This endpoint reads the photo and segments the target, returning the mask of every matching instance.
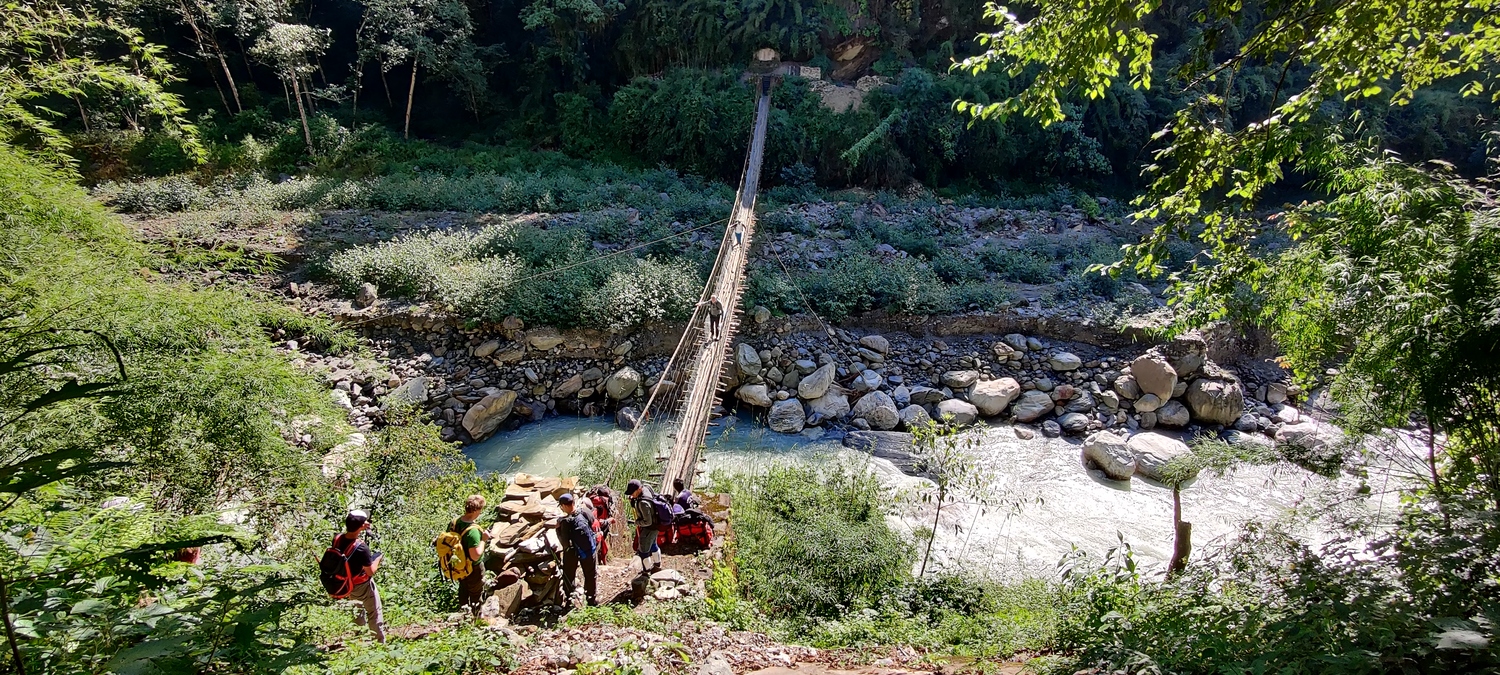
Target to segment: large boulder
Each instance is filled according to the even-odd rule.
[[[384,405],[388,407],[393,405],[406,406],[424,406],[429,396],[429,377],[416,377],[402,384],[394,390],[387,394],[384,400]]]
[[[910,388],[909,393],[909,399],[912,404],[924,405],[934,405],[947,398],[941,390],[918,385]]]
[[[633,407],[625,406],[618,410],[615,417],[617,424],[620,428],[628,431],[636,429],[640,423],[641,414],[639,410]]]
[[[911,404],[898,411],[898,416],[903,427],[910,431],[919,428],[925,427],[930,424],[932,420],[926,409],[919,405]]]
[[[969,400],[978,410],[980,414],[986,417],[990,417],[1001,414],[1021,393],[1021,385],[1013,378],[1006,377],[995,380],[982,381],[975,383],[969,393]]]
[[[869,335],[860,338],[859,344],[880,354],[885,354],[889,353],[890,347],[889,341],[884,337],[880,335]]]
[[[1076,370],[1081,367],[1083,362],[1080,357],[1069,352],[1060,352],[1050,357],[1048,361],[1049,366],[1055,371],[1064,372]]]
[[[1136,460],[1136,473],[1159,482],[1163,480],[1161,470],[1173,458],[1186,454],[1190,451],[1187,445],[1181,441],[1156,432],[1147,432],[1133,435],[1126,444]]]
[[[851,384],[853,390],[860,393],[878,390],[883,383],[883,379],[879,374],[872,370],[863,370],[854,380]]]
[[[889,460],[905,473],[913,474],[917,463],[911,433],[884,431],[854,431],[847,434],[842,441],[845,447],[870,454],[876,457]]]
[[[853,406],[850,414],[856,418],[863,418],[876,430],[886,431],[894,429],[900,421],[897,407],[892,399],[885,392],[874,391],[863,395]]]
[[[961,426],[973,424],[978,418],[978,409],[970,403],[956,399],[948,399],[938,404],[936,413],[939,420],[947,424],[959,425]]]
[[[1190,384],[1185,395],[1186,400],[1194,418],[1202,422],[1225,425],[1233,425],[1244,412],[1244,396],[1241,384],[1235,379],[1208,377],[1200,377]]]
[[[371,306],[377,301],[378,297],[377,287],[371,283],[364,283],[359,288],[354,299],[355,305],[360,308],[366,308]]]
[[[511,413],[517,398],[516,392],[511,390],[502,390],[487,396],[469,408],[462,418],[462,426],[476,442],[490,436]]]
[[[1122,374],[1116,378],[1113,384],[1113,390],[1123,399],[1132,401],[1139,398],[1143,393],[1133,375],[1127,374]]]
[[[823,420],[840,419],[851,411],[846,395],[840,390],[829,389],[823,396],[807,401],[808,410],[810,414],[817,415]]]
[[[643,382],[643,376],[630,366],[626,366],[607,377],[604,387],[609,399],[622,400],[634,394]]]
[[[974,384],[978,380],[979,376],[978,371],[972,370],[959,370],[957,371],[949,371],[942,374],[941,379],[942,384],[956,391],[962,389],[966,389]]]
[[[737,346],[735,359],[737,368],[743,377],[751,377],[759,374],[762,366],[762,361],[757,351],[751,346],[745,343],[741,343]]]
[[[1145,394],[1155,394],[1162,402],[1171,399],[1174,388],[1178,380],[1178,374],[1166,358],[1155,353],[1149,352],[1135,359],[1131,365],[1131,374],[1140,390]]]
[[[768,426],[774,431],[782,433],[797,433],[802,431],[805,425],[806,418],[802,404],[798,399],[790,398],[783,401],[779,401],[771,406],[768,416]]]
[[[1133,407],[1136,412],[1145,413],[1155,412],[1163,405],[1164,401],[1155,394],[1151,393],[1146,393],[1134,402]]]
[[[571,397],[579,392],[583,387],[583,379],[581,374],[576,374],[554,387],[551,394],[554,398],[561,399]]]
[[[1032,422],[1053,411],[1055,404],[1051,397],[1045,392],[1032,390],[1026,392],[1020,396],[1012,407],[1012,413],[1018,422]]]
[[[772,406],[772,402],[765,384],[752,384],[739,387],[736,391],[736,397],[740,400],[752,406],[765,407]]]
[[[1020,352],[1026,352],[1029,348],[1026,336],[1016,333],[1004,335],[1002,339],[1005,344]]]
[[[801,379],[798,384],[797,391],[799,397],[808,400],[813,400],[824,396],[828,391],[834,380],[835,374],[835,364],[829,363],[818,368]]]
[[[475,347],[473,354],[476,357],[482,358],[487,357],[496,352],[502,344],[498,339],[492,339],[486,341]]]
[[[562,344],[566,339],[554,329],[548,328],[538,328],[527,333],[526,339],[531,348],[544,352],[552,349]]]
[[[1136,458],[1127,446],[1127,439],[1115,433],[1107,431],[1100,431],[1089,436],[1084,443],[1083,454],[1086,464],[1099,468],[1109,479],[1124,481],[1129,480],[1136,471]]]
[[[1082,434],[1088,430],[1090,420],[1088,416],[1082,413],[1074,412],[1069,412],[1059,417],[1057,421],[1063,432],[1072,435]]]
[[[1167,402],[1156,410],[1158,425],[1181,428],[1187,426],[1190,421],[1190,414],[1188,408],[1176,399]]]
[[[1174,337],[1171,341],[1157,349],[1168,361],[1176,372],[1179,378],[1186,378],[1194,374],[1207,363],[1208,353],[1207,343],[1201,335],[1196,332],[1190,332]]]
[[[1344,433],[1336,427],[1306,416],[1299,423],[1283,425],[1277,432],[1276,439],[1278,443],[1318,453],[1326,453],[1338,449],[1345,439]]]

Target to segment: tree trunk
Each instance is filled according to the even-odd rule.
[[[0,573],[0,618],[2,618],[15,666],[15,674],[24,675],[24,666],[17,636],[9,614],[10,607],[7,586],[8,580]]]
[[[291,81],[294,92],[296,94],[297,106],[305,139],[310,155],[315,153],[306,114],[303,104],[297,75],[292,73]]]
[[[919,574],[919,578],[924,577],[927,567],[934,542],[936,538],[939,519],[945,496],[946,495],[940,491],[938,501],[937,508],[935,512],[931,535],[925,550]]]
[[[1191,550],[1191,523],[1182,521],[1181,516],[1180,489],[1174,486],[1173,491],[1173,507],[1174,537],[1173,552],[1169,565],[1167,575],[1171,577],[1179,573],[1184,569]]]
[[[362,89],[363,69],[363,60],[357,62],[355,73],[355,78],[351,112],[351,117],[357,119],[357,110],[359,94]]]
[[[387,74],[383,63],[380,69],[381,80],[388,105],[388,109],[394,107],[393,100],[389,86]]]
[[[403,133],[404,138],[409,139],[409,131],[414,92],[418,71],[418,63],[415,59],[413,63],[405,115],[405,123]]]
[[[238,92],[237,86],[222,50],[215,45],[215,49],[219,63],[227,79],[235,104],[237,112],[243,112],[243,107]]]

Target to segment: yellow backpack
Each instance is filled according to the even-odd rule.
[[[462,531],[455,531],[459,520],[455,519],[446,531],[438,536],[433,543],[438,560],[438,566],[444,577],[450,580],[462,580],[471,574],[476,561],[472,561],[465,550],[462,541],[464,535],[472,529],[480,527],[477,523],[472,523]]]

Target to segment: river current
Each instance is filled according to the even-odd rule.
[[[1108,480],[1081,465],[1081,441],[1074,439],[1019,439],[1009,425],[995,425],[967,431],[978,436],[977,450],[989,487],[959,503],[945,505],[937,524],[932,564],[986,576],[1011,577],[1049,571],[1075,547],[1097,558],[1126,541],[1146,568],[1164,567],[1172,548],[1172,490],[1139,477],[1126,483]],[[1181,492],[1184,519],[1193,523],[1194,556],[1211,549],[1239,533],[1246,522],[1277,523],[1316,545],[1328,537],[1331,520],[1396,512],[1395,492],[1378,490],[1371,497],[1352,497],[1359,481],[1346,475],[1331,480],[1285,462],[1271,465],[1239,467],[1225,475],[1205,472]],[[774,463],[850,462],[875,472],[902,496],[900,512],[888,518],[893,526],[914,535],[932,530],[934,508],[917,497],[932,486],[925,480],[904,475],[888,461],[845,448],[839,441],[778,434],[745,417],[725,417],[711,428],[706,455],[708,473],[756,471]],[[566,475],[576,471],[580,452],[595,445],[617,449],[627,436],[609,420],[559,417],[505,432],[464,450],[482,472]],[[1380,487],[1378,474],[1368,479]]]

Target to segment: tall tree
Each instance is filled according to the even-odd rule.
[[[1496,199],[1486,186],[1454,175],[1444,167],[1414,167],[1376,147],[1345,141],[1345,134],[1360,134],[1361,108],[1406,105],[1423,89],[1444,85],[1493,104],[1500,99],[1500,0],[1270,0],[1250,14],[1238,0],[1209,0],[1185,21],[1200,35],[1171,79],[1182,84],[1181,107],[1154,137],[1157,148],[1138,217],[1156,219],[1153,231],[1109,271],[1132,265],[1140,272],[1160,273],[1171,236],[1195,237],[1208,251],[1173,279],[1174,301],[1186,327],[1235,316],[1271,326],[1298,375],[1309,380],[1336,366],[1333,387],[1345,405],[1346,420],[1379,426],[1419,416],[1427,426],[1433,489],[1444,488],[1438,464],[1448,455],[1456,471],[1500,505],[1500,275],[1493,252],[1498,237]],[[1000,30],[979,36],[987,51],[960,64],[974,74],[995,66],[1030,83],[1013,96],[982,105],[961,101],[956,105],[979,120],[1023,113],[1048,124],[1060,121],[1069,95],[1099,99],[1119,79],[1141,90],[1154,86],[1153,49],[1158,37],[1145,27],[1165,6],[1156,0],[1038,1],[1018,14],[992,4],[986,12]],[[1270,218],[1259,217],[1260,197],[1291,170],[1315,177],[1330,199],[1296,205]],[[1241,71],[1269,66],[1277,73],[1265,115],[1246,120],[1230,114]],[[1263,243],[1282,237],[1296,242],[1279,253]]]
[[[74,97],[83,112],[85,100],[96,109],[118,110],[133,128],[154,123],[180,138],[190,154],[201,158],[203,151],[180,98],[165,89],[165,85],[177,79],[160,46],[146,42],[138,30],[121,22],[57,4],[8,4],[0,14],[0,142],[34,145],[42,156],[56,164],[72,166],[73,161],[65,152],[71,145],[53,121],[61,115],[45,105],[52,96]]]
[[[252,47],[252,54],[274,68],[283,81],[291,86],[309,153],[315,152],[308,122],[301,84],[302,79],[317,70],[315,58],[326,50],[330,40],[331,30],[299,24],[276,23],[270,25],[260,36]]]
[[[411,69],[404,114],[403,135],[409,138],[414,96],[419,72],[424,69],[456,82],[477,111],[478,94],[483,91],[482,62],[471,39],[473,27],[467,8],[461,0],[372,0],[366,3],[361,35],[363,42],[360,48],[361,55],[375,55],[381,64],[382,76],[398,64],[410,61]],[[477,80],[473,71],[482,69]]]

